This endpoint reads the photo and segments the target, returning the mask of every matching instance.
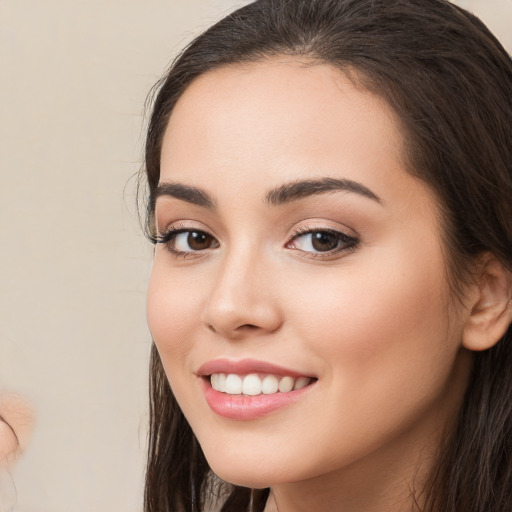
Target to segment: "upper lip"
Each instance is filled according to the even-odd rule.
[[[223,359],[217,359],[206,362],[197,370],[197,375],[204,377],[216,373],[220,373],[244,375],[254,373],[260,373],[296,377],[301,377],[305,376],[312,377],[311,375],[298,371],[287,368],[264,361],[248,359],[237,360]]]

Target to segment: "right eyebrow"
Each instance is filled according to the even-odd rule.
[[[150,207],[151,211],[154,211],[157,199],[160,197],[169,196],[196,205],[211,209],[215,208],[215,201],[202,189],[196,187],[177,183],[165,182],[159,184],[151,194],[150,199]]]
[[[275,206],[298,200],[304,198],[316,195],[339,191],[351,192],[373,200],[382,205],[383,201],[371,190],[361,183],[348,179],[340,179],[325,177],[324,178],[298,181],[284,184],[268,192],[266,198],[267,203]]]

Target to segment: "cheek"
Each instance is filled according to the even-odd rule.
[[[330,411],[328,415],[318,414],[324,420],[316,425],[316,438],[339,440],[340,450],[334,451],[331,442],[324,447],[322,464],[337,466],[340,457],[346,457],[347,461],[371,450],[387,439],[409,428],[426,416],[426,411],[435,410],[452,387],[450,383],[459,348],[458,334],[450,322],[446,305],[449,298],[449,291],[443,276],[443,259],[434,255],[430,262],[423,260],[418,267],[395,258],[396,265],[386,265],[385,271],[377,265],[372,268],[365,266],[363,271],[340,269],[340,278],[320,278],[316,274],[309,284],[302,280],[301,291],[288,289],[290,318],[294,331],[291,338],[300,340],[301,350],[321,369],[322,409]],[[304,301],[304,289],[308,289],[308,300]]]
[[[444,276],[442,255],[437,250],[422,258],[417,253],[413,259],[406,251],[390,253],[387,258],[371,259],[372,264],[364,265],[364,259],[360,260],[361,265],[348,269],[340,268],[339,277],[316,279],[309,288],[309,299],[305,305],[297,299],[295,310],[298,337],[307,337],[311,349],[328,363],[326,368],[329,378],[335,380],[341,390],[349,385],[361,390],[371,387],[377,391],[385,384],[394,387],[404,385],[409,378],[413,385],[428,386],[435,373],[447,371],[458,349],[458,337],[456,331],[450,328],[448,307],[449,291]],[[290,291],[289,297],[300,297],[300,293]]]
[[[195,287],[183,282],[179,275],[175,275],[155,258],[148,289],[147,302],[147,315],[148,325],[154,342],[158,351],[167,379],[180,406],[188,418],[195,417],[190,413],[191,404],[197,403],[197,398],[193,392],[193,388],[190,384],[191,369],[189,356],[194,346],[193,335],[199,322],[200,310],[198,303],[198,293]]]
[[[147,318],[150,332],[160,354],[168,375],[173,376],[174,372],[167,371],[173,367],[182,368],[184,360],[192,345],[191,334],[199,321],[200,309],[198,298],[197,288],[190,283],[186,284],[171,272],[156,258],[154,264],[148,288],[147,303]]]

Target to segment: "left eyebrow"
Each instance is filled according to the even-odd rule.
[[[266,202],[271,205],[276,206],[308,197],[338,191],[344,191],[358,194],[362,196],[373,200],[380,204],[384,204],[378,195],[359,182],[347,179],[326,178],[312,180],[294,181],[294,182],[282,185],[268,192],[266,196]]]
[[[157,199],[163,196],[169,196],[196,205],[211,209],[215,207],[215,202],[205,191],[193,186],[186,185],[178,183],[173,183],[165,182],[159,184],[155,190],[151,193],[150,200],[150,207],[151,211],[154,211]]]

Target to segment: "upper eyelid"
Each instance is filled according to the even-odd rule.
[[[330,223],[333,222],[320,219],[309,219],[304,221],[295,222],[292,228],[288,228],[286,238],[285,245],[295,238],[299,236],[314,232],[320,232],[324,231],[338,233],[350,238],[359,240],[360,236],[355,230],[339,223],[335,226]],[[220,238],[208,227],[201,222],[190,220],[171,221],[160,230],[159,223],[155,223],[156,234],[151,241],[154,242],[154,239],[164,237],[171,232],[177,232],[198,231],[206,233],[220,242]]]
[[[348,237],[356,239],[360,238],[359,234],[353,229],[345,225],[341,225],[337,222],[335,226],[324,220],[325,221],[320,220],[310,220],[299,223],[296,224],[291,231],[290,240],[299,235],[315,232],[320,232],[324,231],[340,233]]]
[[[162,236],[172,231],[177,231],[181,230],[186,231],[204,231],[211,235],[211,230],[201,223],[197,221],[191,221],[182,220],[170,222],[164,225],[163,229],[160,229],[158,221],[155,224],[156,235]]]
[[[299,238],[300,238],[306,235],[311,235],[314,233],[327,233],[340,235],[340,238],[349,240],[355,243],[359,243],[359,237],[351,235],[339,229],[327,229],[308,229],[304,231],[298,231],[291,237],[287,243],[288,244]]]
[[[217,241],[217,238],[207,230],[198,228],[190,227],[170,227],[161,233],[157,233],[156,238],[159,243],[160,241],[159,239],[165,238],[169,235],[173,235],[177,236],[177,235],[189,232],[195,232],[204,233],[213,238]]]
[[[344,230],[340,228],[311,226],[306,227],[299,227],[294,229],[292,236],[293,237],[300,235],[308,234],[316,232],[326,232],[339,233],[347,236],[351,236]]]
[[[360,241],[359,237],[351,236],[340,230],[326,229],[312,229],[298,234],[289,240],[288,245],[305,235],[310,235],[316,232],[324,232],[337,233],[339,237],[338,240],[342,242],[342,246],[325,251],[312,251],[299,248],[290,248],[290,249],[298,252],[301,258],[328,262],[337,260],[344,256],[354,252],[360,245]]]
[[[182,250],[175,247],[177,237],[183,233],[200,232],[209,236],[216,242],[217,246],[212,248],[215,249],[218,247],[219,243],[216,237],[204,230],[188,227],[176,228],[170,227],[161,235],[157,235],[153,240],[155,245],[160,244],[178,259],[197,258],[201,258],[210,251],[211,247],[195,250]]]

